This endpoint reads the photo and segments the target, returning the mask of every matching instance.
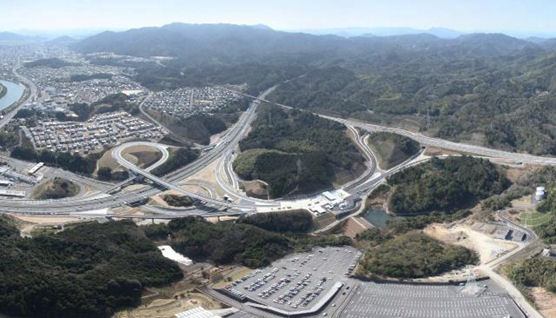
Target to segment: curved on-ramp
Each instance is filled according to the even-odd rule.
[[[159,185],[167,189],[176,191],[190,197],[210,203],[231,208],[252,209],[253,205],[244,205],[236,204],[215,199],[186,190],[175,184],[165,180],[150,173],[149,169],[144,169],[140,168],[123,157],[122,152],[125,148],[132,146],[143,145],[151,146],[161,150],[167,151],[168,146],[160,144],[148,142],[131,142],[129,143],[125,143],[113,149],[112,154],[113,158],[121,165],[127,169],[150,180]],[[156,164],[158,166],[163,163],[160,159]]]

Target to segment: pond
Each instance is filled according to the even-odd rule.
[[[362,215],[366,220],[372,224],[377,227],[382,227],[386,225],[386,221],[392,217],[387,213],[380,207],[371,207]]]

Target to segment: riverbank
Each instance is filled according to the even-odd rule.
[[[28,86],[24,84],[15,83],[10,81],[0,80],[0,86],[4,87],[3,93],[0,93],[0,111],[5,114],[8,113],[16,108],[25,101],[28,96],[29,96],[30,90]]]
[[[5,96],[7,92],[7,88],[5,86],[0,83],[0,98],[1,98]]]

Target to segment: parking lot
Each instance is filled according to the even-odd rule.
[[[325,248],[315,248],[310,253],[295,254],[280,260],[263,269],[259,269],[246,276],[235,281],[226,286],[225,290],[239,298],[246,298],[253,302],[267,306],[269,310],[291,313],[313,311],[323,306],[343,284],[348,278],[347,276],[354,267],[362,253],[351,247],[327,247]]]
[[[425,318],[525,318],[525,316],[506,292],[492,281],[486,280],[458,285],[388,283],[357,280],[348,276],[361,255],[359,251],[351,247],[314,248],[311,252],[291,255],[275,262],[270,266],[253,272],[228,284],[225,288],[228,294],[239,300],[238,305],[243,311],[236,314],[241,317],[249,312],[265,317],[289,316],[359,318],[395,318],[402,317]]]
[[[446,318],[482,318],[525,317],[509,297],[500,293],[490,281],[476,283],[485,287],[483,292],[478,295],[467,295],[461,292],[462,287],[457,286],[429,285],[383,284],[379,284],[371,282],[359,282],[355,285],[352,296],[337,317],[357,318],[370,317],[382,318],[401,317]]]

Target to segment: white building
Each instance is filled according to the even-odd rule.
[[[545,187],[541,186],[540,186],[536,188],[535,197],[535,201],[538,201],[536,202],[543,200],[545,196]]]

